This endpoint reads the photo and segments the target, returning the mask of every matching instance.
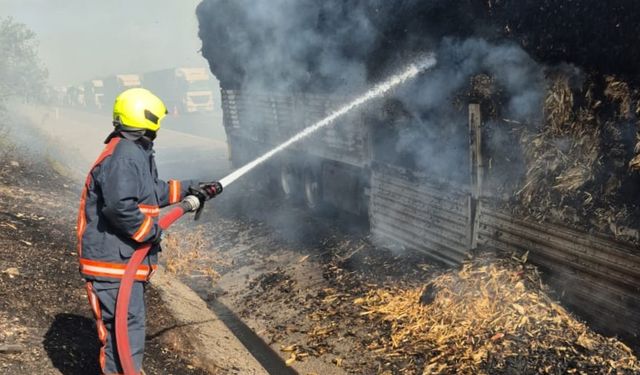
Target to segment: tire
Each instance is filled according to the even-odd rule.
[[[301,187],[300,179],[299,174],[294,166],[290,164],[284,164],[280,169],[279,178],[280,186],[283,196],[286,200],[293,201],[297,201],[300,195]]]
[[[305,168],[303,180],[303,184],[304,202],[307,207],[311,210],[315,211],[319,211],[322,205],[322,186],[320,178],[320,172],[312,168]]]

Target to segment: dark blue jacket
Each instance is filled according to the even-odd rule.
[[[144,140],[132,141],[114,134],[108,140],[107,145],[90,171],[83,190],[78,218],[77,232],[81,274],[89,280],[117,281],[121,279],[127,262],[137,248],[158,237],[161,230],[158,224],[159,208],[178,202],[184,197],[191,182],[174,180],[167,182],[159,179],[154,159],[152,143]],[[146,281],[157,266],[157,254],[160,249],[158,245],[154,245],[144,263],[137,271],[136,280]]]

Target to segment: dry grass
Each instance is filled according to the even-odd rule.
[[[427,363],[423,374],[465,374],[500,373],[519,365],[530,373],[553,373],[566,364],[566,373],[639,373],[640,364],[629,348],[617,340],[605,338],[591,331],[545,294],[537,271],[520,259],[492,261],[478,259],[465,263],[461,270],[448,272],[436,278],[425,287],[408,289],[392,288],[374,290],[354,301],[364,309],[363,314],[390,324],[390,335],[382,340],[379,347],[371,348],[390,357],[427,356]]]
[[[165,260],[166,270],[170,273],[177,276],[202,276],[210,278],[213,282],[221,277],[214,267],[219,266],[226,266],[227,264],[213,249],[213,247],[203,228],[190,229],[174,228],[163,240],[163,256]]]

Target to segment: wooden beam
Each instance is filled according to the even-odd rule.
[[[469,123],[470,161],[469,165],[471,182],[470,180],[469,217],[469,245],[471,250],[477,249],[478,235],[478,229],[482,190],[483,172],[482,142],[481,119],[480,104],[469,104]]]

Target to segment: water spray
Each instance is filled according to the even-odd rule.
[[[415,77],[421,72],[432,68],[437,63],[434,54],[430,54],[418,62],[410,65],[402,72],[377,85],[362,95],[332,113],[328,116],[304,129],[281,144],[272,149],[263,155],[243,166],[220,180],[220,184],[225,187],[232,183],[239,178],[278,153],[321,129],[333,124],[337,119],[375,98],[382,96],[395,87]]]
[[[332,124],[337,119],[373,99],[383,95],[395,87],[413,78],[423,71],[431,68],[437,63],[434,55],[429,55],[417,63],[412,64],[401,73],[391,77],[318,122],[304,129],[300,132],[253,161],[247,164],[220,180],[218,186],[214,186],[213,190],[207,193],[207,200],[222,192],[223,187],[227,186],[276,154],[317,131]],[[128,335],[128,311],[131,293],[137,270],[144,260],[151,248],[151,244],[145,244],[136,250],[128,262],[120,285],[116,305],[115,320],[116,338],[118,355],[125,375],[136,375]],[[200,198],[190,194],[180,203],[176,205],[167,213],[161,217],[158,223],[162,229],[166,229],[187,212],[200,212],[206,199]]]

